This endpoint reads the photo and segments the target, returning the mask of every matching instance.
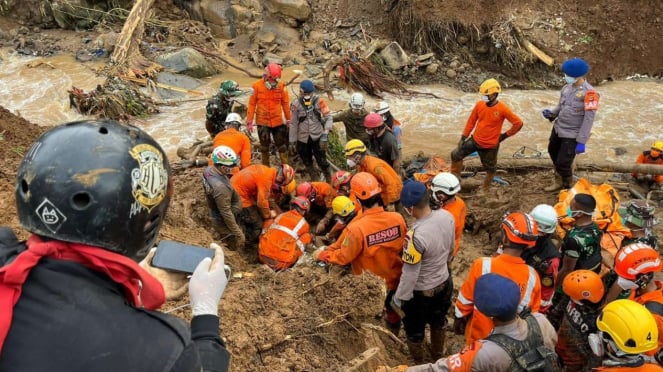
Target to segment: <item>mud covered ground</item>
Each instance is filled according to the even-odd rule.
[[[360,370],[374,371],[377,366],[409,363],[403,331],[398,340],[381,331],[372,329],[366,325],[382,326],[378,316],[381,311],[385,290],[380,280],[369,274],[354,276],[339,270],[330,270],[308,262],[286,272],[275,273],[237,252],[227,251],[226,262],[231,265],[234,274],[220,303],[221,332],[233,357],[232,371],[284,371],[343,370],[353,358],[369,348],[378,347],[380,352]],[[464,233],[460,254],[452,264],[455,288],[460,286],[473,259],[494,253],[499,218],[507,211],[529,210],[538,203],[556,203],[557,194],[540,191],[551,179],[549,172],[532,172],[525,174],[505,173],[499,174],[513,185],[497,187],[486,197],[464,190],[462,194],[468,205],[468,212],[476,217],[478,225],[476,234]],[[209,224],[207,208],[201,192],[200,169],[193,169],[174,174],[175,193],[160,237],[205,246],[219,238]],[[9,225],[24,239],[28,234],[19,227],[15,211],[14,178],[22,156],[43,129],[0,108],[0,209],[0,225]],[[188,320],[191,314],[186,296],[178,301],[167,302],[163,310]],[[460,350],[462,340],[459,336],[449,337],[446,350],[450,353]],[[480,181],[471,179],[463,182],[470,189]]]

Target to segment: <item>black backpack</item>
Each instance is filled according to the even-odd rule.
[[[562,371],[557,354],[544,344],[540,327],[534,316],[530,314],[525,317],[528,325],[528,333],[526,338],[521,341],[502,334],[491,334],[486,339],[495,343],[505,350],[511,358],[512,362],[507,371],[550,372],[555,372]]]

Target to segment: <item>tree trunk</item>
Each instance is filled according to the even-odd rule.
[[[134,64],[143,64],[145,60],[140,51],[140,45],[144,31],[144,23],[150,16],[152,6],[155,0],[136,0],[132,9],[128,17],[118,38],[117,44],[111,57],[111,61],[116,64],[130,67]]]

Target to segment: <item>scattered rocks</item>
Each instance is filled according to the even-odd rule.
[[[265,65],[265,66],[270,63],[275,63],[281,65],[284,63],[284,59],[281,57],[275,54],[271,53],[268,53],[264,55],[263,60],[263,65]]]
[[[432,63],[427,66],[426,67],[426,73],[432,75],[436,74],[440,66],[438,63]]]
[[[453,60],[449,65],[449,67],[453,69],[457,69],[460,65],[460,62],[457,60]]]
[[[457,74],[457,72],[453,69],[447,69],[446,74],[447,77],[452,79],[456,78]]]
[[[255,40],[256,42],[266,44],[270,44],[274,42],[276,38],[276,36],[273,32],[264,30],[261,30],[256,33]]]
[[[285,16],[291,17],[299,21],[304,21],[308,19],[311,13],[311,8],[307,0],[269,0],[265,1],[265,5],[272,13],[276,13]]]
[[[380,55],[388,67],[393,70],[397,70],[409,64],[409,60],[408,56],[402,48],[397,42],[392,42],[385,46],[380,53]]]
[[[183,74],[197,78],[207,77],[216,74],[218,71],[206,60],[204,56],[197,51],[191,48],[183,48],[181,50],[169,53],[162,54],[156,57],[157,63],[174,72]]]
[[[315,77],[321,74],[322,73],[322,69],[319,67],[315,65],[306,65],[304,69],[305,69],[306,75],[309,77]]]

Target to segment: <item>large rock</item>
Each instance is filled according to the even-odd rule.
[[[392,42],[385,46],[380,53],[380,55],[388,67],[393,70],[397,70],[409,64],[409,60],[408,56],[402,48],[397,42]]]
[[[156,61],[167,69],[173,72],[180,73],[197,78],[207,77],[216,74],[218,71],[197,51],[191,48],[185,48],[178,51],[157,56]]]
[[[291,17],[299,21],[304,21],[308,19],[311,13],[311,8],[307,0],[265,0],[265,6],[273,13],[277,13],[286,16]]]
[[[266,17],[262,26],[261,31],[264,32],[270,32],[276,35],[276,39],[273,41],[282,46],[287,46],[296,42],[300,39],[300,33],[296,30],[282,23],[277,19],[270,17]]]
[[[231,9],[228,1],[212,0],[202,0],[200,3],[200,10],[203,18],[214,36],[221,38],[228,39],[234,38],[236,36],[233,32],[233,27],[231,27]]]
[[[162,72],[157,75],[156,81],[164,85],[189,90],[195,89],[201,85],[200,81],[194,78],[188,76],[170,73],[168,72]],[[184,97],[186,93],[171,89],[161,88],[163,87],[157,87],[157,94],[163,99],[171,99]]]

